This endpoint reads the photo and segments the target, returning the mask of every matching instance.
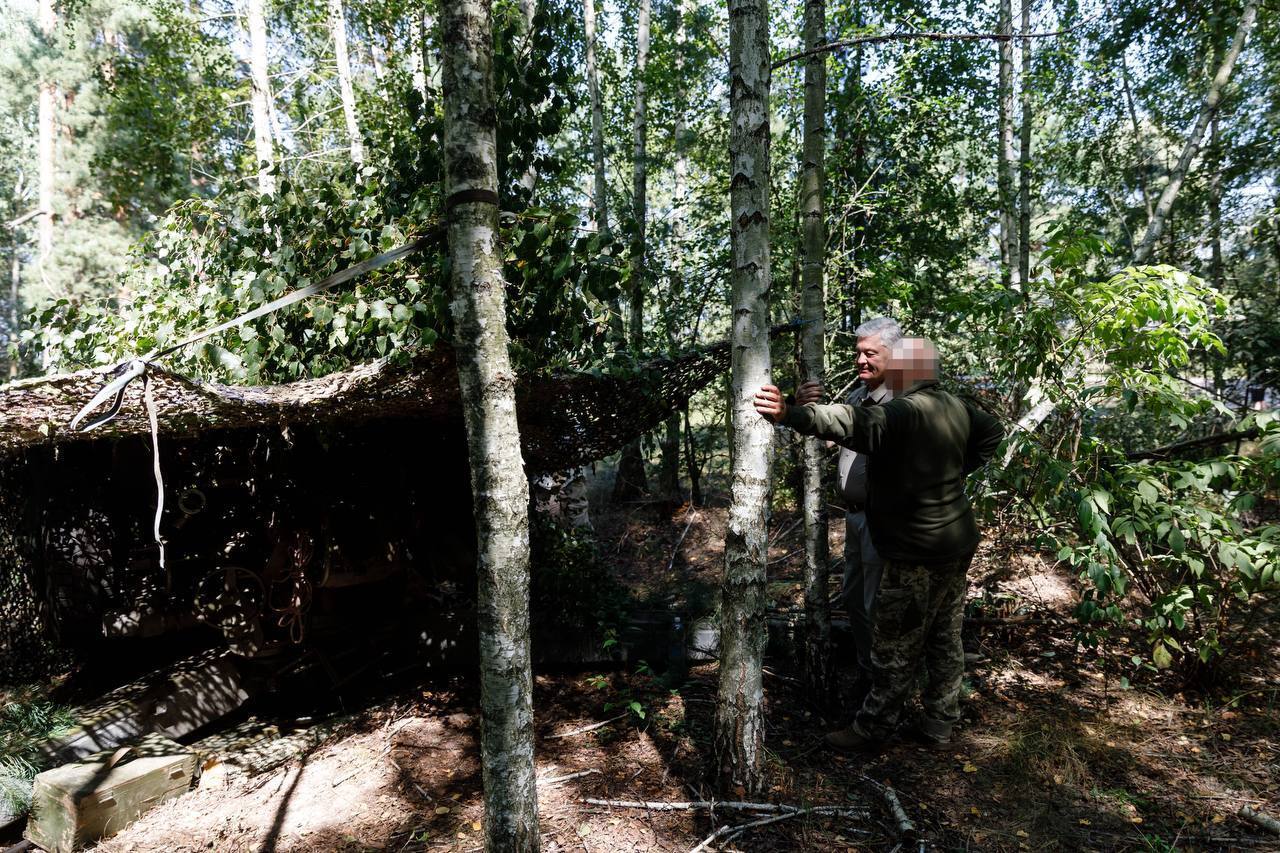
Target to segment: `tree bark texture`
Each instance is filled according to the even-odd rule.
[[[1024,299],[1030,299],[1030,252],[1032,105],[1030,84],[1031,74],[1031,39],[1023,38],[1021,46],[1021,71],[1019,81],[1021,100],[1020,144],[1019,149],[1018,240],[1018,256],[1019,286]],[[1021,21],[1021,30],[1024,36],[1031,33],[1031,0],[1022,0]]]
[[[1004,40],[999,43],[998,97],[999,115],[999,144],[997,181],[1000,211],[1001,280],[1006,288],[1012,283],[1012,273],[1018,259],[1015,182],[1015,160],[1013,124],[1013,45],[1011,40]],[[1000,0],[998,32],[1005,35],[1013,34],[1011,0]]]
[[[635,94],[633,118],[633,187],[632,208],[634,229],[630,255],[630,309],[629,342],[632,351],[638,358],[644,347],[644,309],[647,275],[647,129],[646,72],[650,43],[650,0],[640,0],[638,8],[636,38]],[[620,459],[614,494],[615,500],[634,500],[644,493],[646,482],[641,443],[638,439],[624,448]]]
[[[1141,157],[1137,170],[1139,184],[1148,220],[1154,216],[1154,210],[1148,186],[1147,175],[1148,159],[1145,155],[1142,130],[1137,115],[1127,63],[1122,52],[1120,56],[1122,88],[1126,99],[1126,104],[1134,134],[1135,149]]]
[[[1223,282],[1223,268],[1221,214],[1222,186],[1222,152],[1219,132],[1220,112],[1215,110],[1210,122],[1207,165],[1209,172],[1208,191],[1210,250],[1210,283],[1214,288],[1221,289]],[[1222,3],[1215,1],[1213,19],[1214,23],[1213,32],[1214,39],[1213,60],[1214,67],[1220,67],[1224,58],[1225,46],[1221,42]]]
[[[632,210],[634,222],[634,232],[630,258],[631,305],[630,310],[630,346],[638,355],[644,347],[644,299],[647,274],[646,264],[647,252],[647,124],[646,73],[650,43],[650,0],[639,0],[636,40],[635,95],[633,118],[633,187]]]
[[[1199,150],[1207,128],[1217,109],[1237,59],[1256,20],[1258,8],[1257,0],[1249,0],[1242,14],[1231,45],[1212,79],[1194,125],[1188,134],[1180,156],[1158,201],[1153,215],[1135,253],[1134,264],[1146,264],[1150,259],[1157,242],[1163,233],[1175,202],[1190,166]]]
[[[258,185],[260,193],[267,194],[274,192],[275,182],[271,169],[275,159],[271,115],[271,93],[267,52],[267,36],[263,0],[248,0],[248,24],[250,39],[251,101],[255,146],[255,156],[258,167]]]
[[[684,289],[683,264],[684,247],[686,239],[686,208],[688,188],[688,159],[685,114],[685,102],[682,91],[676,93],[674,129],[675,160],[673,171],[673,201],[670,215],[672,231],[671,236],[673,248],[670,277],[664,300],[662,321],[670,354],[674,357],[677,351],[675,311]],[[681,428],[679,412],[673,412],[666,422],[661,447],[660,489],[669,500],[676,501],[681,497],[679,478]],[[686,30],[685,26],[686,0],[678,0],[675,11],[675,39],[677,75],[679,79],[685,79]]]
[[[807,60],[804,73],[804,119],[800,209],[802,219],[801,316],[807,324],[800,336],[802,378],[825,381],[825,224],[826,54],[815,54]],[[805,680],[811,695],[820,705],[826,704],[831,694],[833,662],[830,652],[829,570],[828,524],[822,487],[822,471],[826,462],[821,440],[807,436],[803,441],[802,509],[804,521],[805,563],[804,573],[805,641]],[[819,47],[825,40],[825,0],[806,0],[804,11],[804,38],[807,48]]]
[[[54,237],[54,199],[56,172],[56,80],[47,79],[39,81],[38,96],[38,207],[42,212],[38,219],[38,266],[41,277],[47,281],[48,267],[52,256]],[[53,49],[57,21],[54,0],[40,0],[37,16],[39,29],[48,49]]]
[[[762,790],[763,683],[762,660],[766,637],[766,586],[768,499],[773,453],[773,426],[755,412],[752,401],[756,389],[772,380],[767,315],[770,284],[769,60],[768,11],[767,0],[729,0],[729,22],[732,336],[731,405],[733,445],[731,499],[725,545],[725,564],[721,602],[721,655],[713,739],[716,774],[723,791],[741,787],[752,794]]]
[[[20,329],[20,286],[21,282],[20,235],[16,227],[11,232],[11,270],[8,312],[9,327],[8,331],[10,350],[8,354],[8,378],[12,380],[17,378],[19,361],[17,351]]]
[[[595,0],[583,0],[583,12],[586,72],[591,108],[591,132],[594,175],[594,211],[597,227],[601,233],[610,234],[605,149],[603,131],[603,113],[596,58],[596,29]]]
[[[341,102],[350,142],[351,160],[358,165],[363,163],[364,155],[363,144],[357,116],[347,44],[345,16],[341,0],[329,0],[329,18],[336,59]]]
[[[445,189],[451,259],[452,314],[456,325],[455,346],[468,441],[477,538],[478,613],[481,665],[481,754],[484,788],[486,849],[491,853],[538,850],[539,840],[535,777],[528,602],[529,580],[528,482],[524,472],[515,404],[515,373],[509,361],[505,298],[497,224],[498,194],[495,98],[493,92],[491,7],[486,0],[448,0],[442,8],[443,54]]]

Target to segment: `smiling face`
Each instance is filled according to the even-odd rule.
[[[883,345],[880,335],[872,335],[858,339],[856,365],[859,377],[869,389],[875,390],[883,383],[886,369],[890,359],[890,350]]]

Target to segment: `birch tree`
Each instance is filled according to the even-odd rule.
[[[263,0],[248,0],[248,11],[247,18],[250,40],[251,101],[259,191],[264,194],[274,193],[275,183],[272,169],[275,158],[272,127],[271,92],[267,54],[267,38]]]
[[[762,661],[766,638],[766,589],[768,494],[773,452],[773,426],[755,412],[752,402],[754,391],[771,380],[767,309],[770,284],[769,213],[770,209],[769,116],[770,61],[767,0],[729,0],[730,143],[732,334],[731,397],[733,432],[731,499],[725,545],[725,568],[721,592],[719,680],[713,738],[717,778],[723,790],[741,787],[751,794],[762,790],[763,691]]]
[[[638,357],[644,348],[644,310],[647,279],[646,271],[647,249],[647,108],[645,79],[650,43],[650,0],[639,0],[636,35],[635,91],[633,117],[633,184],[632,207],[634,229],[629,260],[630,280],[630,307],[629,342],[632,352]],[[645,491],[646,480],[640,440],[636,439],[622,450],[614,493],[615,500],[635,500]]]
[[[1257,0],[1249,0],[1243,11],[1230,47],[1211,80],[1195,122],[1188,134],[1179,158],[1157,203],[1152,217],[1134,255],[1134,264],[1146,264],[1150,259],[1156,243],[1163,233],[1173,206],[1180,191],[1191,164],[1199,151],[1207,128],[1219,105],[1235,64],[1255,22],[1258,10]]]
[[[481,666],[481,756],[484,788],[486,849],[492,853],[538,850],[538,819],[533,754],[533,727],[528,605],[529,579],[528,483],[524,471],[515,405],[515,374],[508,355],[505,291],[498,240],[498,183],[491,8],[486,0],[446,0],[442,8],[444,124],[445,187],[451,269],[451,311],[455,324],[455,347],[467,434],[477,535],[478,614]]]
[[[345,13],[343,9],[342,0],[329,0],[328,8],[331,33],[334,46],[341,102],[350,142],[350,150],[353,163],[358,165],[363,163],[364,155],[361,133],[357,118],[350,63],[347,46]]]
[[[825,223],[826,53],[810,55],[804,69],[804,117],[800,210],[802,221],[801,312],[806,325],[801,335],[801,373],[804,380],[825,381],[825,264],[826,230]],[[805,676],[808,689],[820,703],[825,703],[831,692],[832,660],[830,653],[829,569],[828,526],[822,487],[822,473],[825,462],[822,441],[808,436],[803,441],[803,507],[805,555],[804,581],[805,595]],[[805,0],[803,26],[806,49],[816,48],[825,41],[826,0]]]

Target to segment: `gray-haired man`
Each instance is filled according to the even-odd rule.
[[[843,579],[842,596],[849,617],[856,653],[857,678],[851,700],[855,708],[860,707],[871,685],[871,651],[872,617],[883,570],[883,563],[872,542],[865,511],[867,499],[867,455],[841,446],[837,465],[839,486],[846,508],[845,568]],[[845,401],[850,406],[871,406],[887,403],[894,395],[884,380],[892,349],[903,336],[898,322],[882,316],[862,324],[856,329],[857,343],[856,366],[860,382]],[[801,385],[795,396],[796,405],[820,402],[823,390],[819,383],[810,381]]]

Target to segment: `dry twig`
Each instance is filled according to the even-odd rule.
[[[560,739],[596,730],[627,716],[626,712],[609,719],[567,732],[547,736],[546,739]]]
[[[1280,836],[1280,821],[1275,818],[1247,805],[1241,807],[1238,813],[1240,817],[1250,822],[1275,834]]]

